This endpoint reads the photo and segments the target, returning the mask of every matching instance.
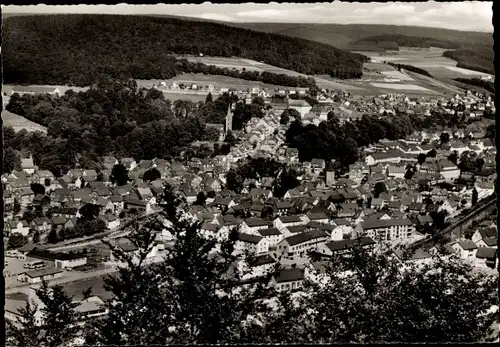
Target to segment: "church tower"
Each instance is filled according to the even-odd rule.
[[[232,107],[231,109],[231,104],[229,104],[227,113],[225,121],[224,133],[224,137],[226,137],[229,132],[232,132],[233,116]]]

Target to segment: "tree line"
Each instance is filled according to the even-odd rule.
[[[492,81],[484,80],[480,78],[455,78],[455,81],[483,88],[489,92],[494,94],[495,92],[495,86],[493,82]]]
[[[2,48],[4,79],[6,83],[85,86],[93,83],[102,74],[108,74],[116,78],[155,79],[170,79],[183,71],[183,66],[191,70],[197,65],[178,61],[175,55],[201,55],[223,57],[237,57],[250,59],[309,75],[331,75],[336,69],[344,68],[343,78],[359,78],[362,74],[362,65],[368,57],[341,50],[325,44],[282,35],[265,33],[213,23],[152,16],[98,15],[40,15],[36,16],[18,16],[7,18],[4,24]],[[292,79],[262,73],[260,80],[289,83]],[[248,77],[253,75],[243,74]]]
[[[404,69],[413,72],[430,77],[432,77],[432,75],[427,71],[423,69],[410,65],[402,64],[398,64],[390,62],[388,62],[388,65],[395,67],[400,71],[402,69]]]
[[[200,234],[201,224],[183,216],[185,207],[175,193],[167,192],[162,200],[163,216],[171,222],[167,228],[176,238],[173,247],[167,250],[163,262],[146,264],[147,255],[156,243],[153,231],[165,225],[153,219],[134,227],[129,239],[139,248],[135,258],[106,241],[116,258],[124,265],[116,273],[105,276],[104,287],[112,296],[102,307],[109,312],[104,316],[87,320],[82,325],[74,324],[83,318],[76,310],[78,305],[62,286],[49,286],[45,284],[35,291],[41,306],[31,301],[22,310],[17,322],[7,321],[7,345],[23,347],[60,347],[73,343],[101,346],[106,345],[198,344],[247,343],[327,343],[404,342],[408,343],[441,342],[491,342],[492,327],[498,319],[497,312],[487,312],[497,301],[497,278],[473,271],[470,265],[453,257],[435,256],[429,264],[419,266],[408,259],[409,254],[404,253],[399,262],[390,252],[376,252],[356,244],[348,256],[339,254],[321,259],[311,253],[310,258],[323,271],[324,285],[306,278],[302,287],[283,292],[267,285],[269,280],[284,268],[278,265],[262,278],[241,285],[245,267],[256,259],[250,254],[235,253],[234,243],[237,229],[231,231],[227,240],[218,243],[214,238],[205,238]],[[92,288],[82,287],[83,299],[93,296]],[[36,319],[37,308],[41,314],[39,325]],[[236,271],[236,264],[243,264],[242,271]]]
[[[451,117],[439,112],[434,112],[429,116],[423,118],[418,115],[398,114],[370,115],[366,114],[354,121],[346,121],[341,124],[335,113],[331,110],[327,116],[328,120],[321,123],[317,126],[313,124],[303,125],[300,120],[296,120],[291,123],[286,133],[286,142],[289,147],[298,148],[300,161],[309,161],[314,158],[325,159],[326,161],[335,160],[338,166],[346,168],[359,159],[359,148],[378,142],[382,139],[396,140],[401,139],[417,131],[428,129],[450,128],[464,126],[466,122],[465,116],[455,115]]]
[[[493,61],[492,46],[479,46],[474,47],[465,47],[460,49],[442,52],[444,57],[457,61],[457,67],[486,73],[490,74],[495,75],[495,71]]]

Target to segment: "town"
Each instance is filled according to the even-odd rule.
[[[242,254],[248,251],[257,257],[245,279],[263,276],[280,262],[286,268],[270,279],[279,290],[298,289],[306,276],[312,278],[318,264],[311,261],[311,251],[322,257],[349,250],[360,237],[364,247],[375,247],[382,242],[392,244],[395,262],[401,257],[401,249],[429,236],[437,229],[457,220],[461,214],[469,213],[495,195],[495,148],[483,129],[471,127],[440,132],[420,132],[395,141],[383,140],[363,150],[362,158],[350,166],[344,175],[337,176],[331,162],[317,158],[300,163],[297,149],[286,147],[285,138],[288,124],[283,121],[283,113],[292,114],[305,125],[323,122],[333,115],[341,122],[350,122],[368,113],[383,117],[388,114],[407,113],[425,116],[436,110],[474,120],[481,119],[485,110],[495,111],[491,98],[470,92],[447,99],[410,98],[402,94],[388,95],[367,99],[322,90],[316,97],[317,103],[313,106],[303,99],[292,99],[296,94],[311,97],[307,89],[277,91],[277,97],[262,89],[236,93],[242,102],[249,103],[257,96],[265,99],[265,117],[250,119],[242,131],[232,131],[232,109],[228,109],[225,124],[206,125],[218,128],[221,143],[230,133],[236,139],[228,154],[201,159],[194,157],[186,161],[157,159],[136,161],[132,158],[102,157],[102,170],[82,168],[72,169],[57,178],[49,170],[39,170],[31,157],[22,159],[21,170],[4,174],[5,224],[4,237],[8,237],[5,262],[6,290],[11,291],[46,280],[65,283],[110,273],[117,264],[110,249],[100,244],[99,237],[111,239],[125,252],[137,252],[136,246],[127,238],[132,220],[159,213],[158,202],[166,184],[180,193],[190,206],[187,215],[202,223],[201,232],[208,237],[226,238],[232,228],[239,228],[236,249]],[[414,256],[414,262],[425,262],[432,259],[432,253],[444,251],[453,254],[487,272],[496,268],[497,238],[495,215],[493,211],[487,217],[463,230],[451,233],[447,243],[419,250]],[[298,173],[297,184],[278,198],[273,195],[273,182],[280,179],[280,171],[268,176],[244,179],[239,192],[228,189],[228,172],[248,160],[271,160],[289,165]],[[174,240],[166,230],[157,230],[157,244],[147,257],[158,262]],[[468,160],[467,153],[474,157],[473,168],[480,162],[480,169],[473,174],[459,168],[461,160]],[[107,314],[102,310],[96,313],[96,301],[103,303],[98,294],[92,304],[84,303],[80,309],[93,316]],[[7,300],[7,314],[14,318],[17,313],[18,300]],[[112,182],[110,176],[119,166],[127,177],[121,182]],[[191,145],[213,147],[215,143],[198,141]],[[455,162],[449,159],[454,152]]]
[[[491,48],[492,25],[483,25],[491,9],[478,3],[428,3],[419,5],[381,4],[307,4],[141,5],[132,10],[125,4],[82,9],[55,6],[39,9],[4,6],[2,115],[3,141],[2,174],[6,347],[71,347],[81,345],[272,344],[412,342],[498,342],[498,259],[495,77]],[[463,18],[471,12],[477,19]]]

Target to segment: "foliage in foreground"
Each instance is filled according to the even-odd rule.
[[[233,232],[227,242],[220,243],[200,236],[200,224],[186,217],[182,209],[182,204],[175,194],[167,191],[164,198],[164,217],[171,222],[164,223],[153,220],[135,230],[130,238],[139,249],[139,255],[134,259],[113,246],[113,254],[125,264],[116,275],[106,278],[106,288],[114,295],[114,300],[105,303],[110,315],[86,324],[84,333],[85,343],[93,345],[163,344],[178,343],[282,343],[405,342],[483,342],[496,318],[496,313],[485,314],[496,302],[497,276],[488,277],[455,258],[437,257],[426,265],[417,265],[409,261],[400,262],[386,253],[378,253],[358,246],[348,255],[337,255],[317,263],[325,268],[322,278],[326,282],[307,281],[301,291],[278,293],[264,281],[237,287],[241,277],[234,267],[239,258],[234,251]],[[74,310],[62,292],[53,296],[37,293],[48,308],[42,327],[48,333],[59,332],[47,346],[62,346],[79,332],[73,330]],[[146,256],[155,244],[155,237],[152,231],[167,228],[178,239],[162,263],[150,263]],[[33,329],[33,324],[27,323],[8,331],[10,341],[17,341],[17,346],[28,345],[38,338]],[[33,309],[28,307],[24,315],[28,320]],[[64,320],[53,319],[59,310]]]

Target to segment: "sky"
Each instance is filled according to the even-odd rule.
[[[18,6],[2,6],[2,10],[6,13],[97,13],[120,14],[156,14],[175,15],[231,22],[273,22],[306,23],[361,24],[387,24],[431,27],[470,31],[493,32],[492,17],[492,1],[488,2],[471,1],[467,2],[436,2],[432,1],[420,3],[403,2],[385,3],[345,3],[338,1],[333,2],[302,4],[279,3],[272,2],[265,4],[246,3],[242,4],[212,4],[208,2],[199,5],[195,4],[170,5],[166,4],[148,5],[129,5],[125,4],[111,5],[78,5],[56,6],[40,5]]]

